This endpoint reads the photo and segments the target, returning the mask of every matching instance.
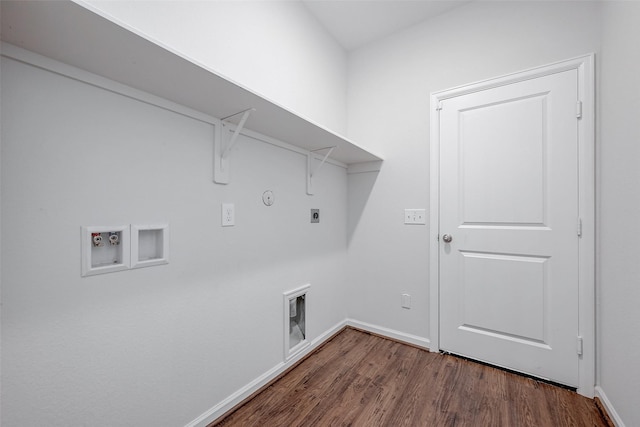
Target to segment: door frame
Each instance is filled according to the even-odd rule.
[[[582,225],[582,233],[579,242],[579,315],[578,336],[582,338],[582,355],[578,357],[579,386],[576,392],[590,398],[594,398],[596,361],[595,328],[595,76],[595,54],[590,54],[543,66],[437,92],[431,93],[430,116],[430,185],[429,270],[429,310],[430,351],[435,352],[440,350],[439,322],[440,318],[439,301],[439,261],[440,163],[440,132],[439,109],[440,102],[450,98],[570,70],[578,70],[578,96],[582,103],[581,119],[577,121],[578,125],[579,190],[579,215]]]

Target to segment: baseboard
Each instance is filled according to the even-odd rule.
[[[417,347],[425,349],[429,349],[430,344],[430,340],[426,338],[413,335],[401,332],[391,329],[351,319],[346,319],[346,326],[348,326],[388,338]]]
[[[334,335],[346,327],[346,319],[333,326],[315,339],[303,350],[290,359],[275,366],[228,397],[189,423],[184,427],[204,427],[221,417],[250,397],[255,393],[283,374],[323,344]]]
[[[346,319],[332,327],[313,340],[310,345],[290,359],[275,366],[228,397],[189,423],[184,427],[204,427],[223,416],[289,370],[299,362],[318,348],[334,335],[346,327],[350,327],[414,346],[428,350],[430,342],[428,339],[352,319]]]
[[[616,411],[611,402],[607,397],[604,391],[600,386],[595,386],[595,395],[600,401],[604,407],[610,419],[612,420],[616,427],[625,427],[625,425],[618,413]]]

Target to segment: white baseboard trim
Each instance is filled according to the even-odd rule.
[[[290,359],[275,366],[228,397],[186,425],[185,427],[204,427],[217,419],[223,415],[264,386],[276,378],[300,360],[312,352],[324,343],[332,336],[348,325],[349,326],[368,332],[386,337],[422,348],[427,349],[429,348],[430,341],[425,338],[401,332],[387,328],[351,319],[346,319],[332,327],[323,333],[310,343],[310,345]]]
[[[335,325],[323,333],[311,342],[310,345],[290,359],[275,366],[228,397],[214,406],[192,421],[188,423],[185,427],[204,427],[223,415],[264,386],[276,378],[304,357],[315,350],[332,336],[346,326],[347,321],[345,320]]]
[[[603,389],[599,386],[595,386],[595,396],[598,397],[606,409],[607,413],[615,425],[617,427],[625,427],[625,425],[618,413],[616,411],[611,402],[607,397]]]
[[[430,340],[426,338],[401,332],[391,329],[351,319],[346,319],[346,325],[369,332],[386,337],[422,348],[429,349],[430,344]]]

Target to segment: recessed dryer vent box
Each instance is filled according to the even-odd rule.
[[[82,229],[82,240],[81,244],[82,256],[82,276],[88,276],[124,270],[129,269],[130,261],[129,226],[84,226]]]
[[[307,295],[310,285],[306,285],[297,289],[284,293],[284,352],[285,360],[290,358],[309,345],[307,338],[306,320],[307,318]]]
[[[132,235],[131,240],[131,264],[132,268],[138,268],[156,265],[167,264],[169,261],[169,226],[165,224],[163,225],[131,225],[131,231]]]

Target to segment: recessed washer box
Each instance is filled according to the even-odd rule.
[[[138,268],[156,265],[167,264],[169,261],[169,227],[166,223],[161,225],[131,225],[131,268]]]
[[[129,225],[123,225],[121,226],[83,226],[81,230],[82,270],[82,276],[88,276],[125,270],[130,267],[130,258]]]

